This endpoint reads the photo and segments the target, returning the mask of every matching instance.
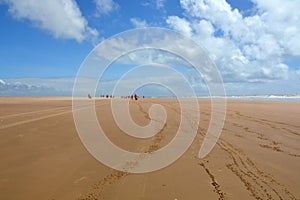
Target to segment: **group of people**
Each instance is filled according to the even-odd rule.
[[[100,95],[100,98],[114,98],[114,96],[110,95]]]
[[[121,98],[129,99],[134,100],[138,100],[139,96],[136,94],[133,95],[133,94],[129,96],[121,96]],[[112,95],[100,95],[100,98],[114,98],[114,96]],[[92,99],[92,96],[89,94],[88,93],[88,98],[91,99]],[[144,96],[143,97],[144,99]]]
[[[136,94],[128,96],[121,96],[121,98],[134,100],[138,100],[139,96]]]

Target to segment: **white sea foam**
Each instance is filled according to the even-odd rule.
[[[6,83],[4,80],[0,79],[0,84],[5,85]]]
[[[300,101],[300,95],[298,94],[285,94],[281,95],[244,95],[228,96],[225,98],[232,100],[254,100],[277,101]]]

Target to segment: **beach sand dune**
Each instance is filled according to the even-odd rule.
[[[176,200],[197,199],[300,199],[300,102],[227,101],[227,110],[225,123],[221,136],[216,145],[209,155],[203,159],[198,159],[198,153],[209,125],[211,116],[211,106],[208,100],[199,100],[200,110],[191,112],[200,112],[200,121],[197,134],[191,146],[179,159],[169,166],[160,170],[148,173],[132,174],[111,169],[98,161],[86,150],[79,138],[74,124],[71,98],[39,98],[1,97],[0,102],[0,199],[131,199],[167,199]],[[113,143],[126,150],[134,152],[153,152],[165,146],[174,138],[180,123],[181,115],[180,107],[176,99],[145,99],[129,102],[132,119],[138,124],[145,127],[150,121],[148,110],[152,104],[161,104],[165,108],[167,115],[166,123],[158,134],[148,139],[139,139],[126,135],[114,122],[109,99],[96,100],[95,107],[100,125]],[[184,116],[192,122],[188,115]]]

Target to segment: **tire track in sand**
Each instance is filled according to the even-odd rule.
[[[34,122],[40,120],[46,119],[49,118],[54,117],[65,114],[72,112],[72,110],[68,110],[68,111],[61,112],[53,114],[51,114],[44,116],[38,117],[31,119],[21,121],[0,126],[0,130],[5,129],[16,126],[28,123]]]
[[[234,112],[236,116],[240,117],[247,118],[247,119],[262,125],[270,127],[270,128],[282,130],[287,132],[291,134],[293,134],[297,136],[300,136],[300,133],[294,130],[292,130],[288,128],[284,127],[280,127],[273,124],[278,124],[293,127],[298,129],[300,126],[296,125],[289,124],[282,122],[277,122],[275,121],[273,122],[265,119],[257,118],[250,116],[244,115],[237,111],[232,111]]]
[[[231,160],[226,166],[232,173],[240,179],[244,186],[246,190],[248,190],[251,196],[252,196],[256,199],[289,199],[296,200],[297,198],[282,184],[275,180],[275,178],[270,174],[263,171],[256,166],[254,162],[239,149],[235,147],[228,142],[220,138],[217,144],[220,148],[226,152],[230,156]],[[217,181],[217,179],[213,172],[205,162],[199,162],[199,164],[205,171],[211,179],[211,183],[214,188],[214,192],[215,192],[219,195],[219,199],[226,199],[225,195],[226,193],[221,189],[222,187]],[[199,126],[198,132],[204,137],[205,130]],[[245,131],[250,131],[249,128],[243,127]],[[273,144],[277,144],[276,142],[272,141]],[[262,133],[259,137],[263,137]],[[170,107],[172,109],[177,112],[175,109]]]
[[[211,184],[213,187],[214,188],[213,191],[214,192],[219,196],[219,200],[224,200],[225,198],[225,194],[227,194],[223,191],[221,186],[217,181],[216,177],[213,172],[205,163],[206,162],[199,161],[199,164],[203,169],[210,179],[211,180]],[[189,110],[189,112],[188,113],[184,113],[180,112],[174,108],[174,107],[167,104],[163,105],[165,106],[177,113],[179,115],[181,115],[187,118],[190,122],[193,127],[193,128],[197,128],[197,127],[196,127],[198,123],[191,117],[193,115],[189,115],[189,113],[194,112],[198,112],[200,111],[193,110]],[[210,114],[206,112],[201,112],[201,116],[202,115],[210,116]],[[198,156],[194,155],[195,158],[199,160]],[[200,128],[198,126],[198,134],[199,134],[199,132]],[[201,136],[202,134],[203,138],[204,136],[205,135],[200,133]],[[204,133],[203,129],[202,130]],[[195,138],[196,140],[196,137]]]
[[[244,185],[245,187],[251,194],[255,199],[281,199],[279,200],[287,199],[291,199],[295,200],[297,199],[284,185],[279,183],[272,175],[261,170],[255,165],[255,163],[240,150],[236,148],[229,143],[224,140],[220,139],[218,145],[222,149],[228,153],[231,158],[231,162],[225,165],[231,172],[238,177]]]
[[[247,133],[254,135],[255,137],[263,142],[263,144],[259,144],[260,147],[283,153],[289,156],[295,157],[299,158],[300,156],[299,154],[293,152],[293,151],[297,151],[297,149],[294,149],[290,146],[285,145],[280,142],[273,139],[270,139],[266,137],[261,133],[249,127],[242,124],[239,124],[235,122],[231,123],[233,127],[237,127],[242,129]],[[275,125],[271,124],[262,122],[261,125],[266,126],[269,128],[271,128],[276,130],[278,130],[276,131],[286,129],[284,128],[275,127]],[[248,116],[237,114],[238,118],[240,117],[244,117],[245,119],[249,119],[253,122],[255,123],[259,123],[258,122],[257,120],[251,120],[253,118]],[[242,137],[244,137],[243,136],[239,134],[235,136]],[[236,117],[233,115],[231,115],[231,117]],[[273,122],[276,123],[278,122]]]
[[[62,110],[68,108],[72,108],[72,106],[64,106],[62,107],[57,108],[45,109],[36,111],[32,111],[20,113],[13,114],[0,116],[0,119],[5,119],[13,117],[17,117],[26,115],[37,114],[50,111]]]
[[[273,178],[271,174],[266,173],[259,169],[251,159],[244,154],[241,150],[236,148],[229,143],[224,140],[220,138],[217,144],[220,148],[220,149],[225,151],[229,156],[230,160],[226,161],[224,164],[233,174],[239,178],[241,182],[245,189],[249,191],[250,195],[256,199],[295,199],[297,198],[291,194],[285,186],[279,183]],[[210,172],[213,176],[213,170],[209,169],[209,167],[206,167]],[[201,136],[205,130],[202,128],[200,128],[202,133],[201,132]],[[217,178],[214,176],[215,180]],[[212,181],[213,184],[213,178]]]
[[[202,167],[208,175],[210,177],[212,186],[213,186],[215,190],[213,191],[216,192],[218,194],[219,198],[219,200],[224,200],[225,198],[225,193],[221,190],[221,186],[220,185],[217,181],[214,175],[213,174],[205,164],[204,162],[200,162],[199,165],[202,166]]]
[[[69,110],[55,113],[33,118],[20,121],[11,123],[4,125],[0,125],[0,130],[10,128],[16,126],[33,122],[41,120],[58,116],[69,113],[71,113],[75,110],[71,109]],[[84,105],[79,108],[78,108],[74,111],[77,111],[88,108],[88,106],[86,105]],[[47,109],[46,113],[54,110],[55,111],[56,111],[61,109]],[[100,106],[107,105],[107,103],[105,104],[96,104],[94,105],[98,107]],[[20,117],[22,114],[24,113],[20,113]],[[34,111],[33,113],[35,113]]]
[[[78,198],[78,200],[93,200],[104,199],[104,192],[109,188],[116,184],[123,179],[128,175],[130,175],[130,173],[116,170],[112,170],[112,172],[93,185],[92,189],[93,191],[89,193]],[[163,139],[164,138],[163,133],[166,127],[167,127],[167,123],[165,123],[163,127],[153,138],[151,144],[142,152],[146,154],[141,155],[138,160],[134,161],[130,161],[126,163],[124,167],[125,169],[132,168],[133,168],[139,164],[139,162],[147,157],[147,154],[157,150],[160,148],[160,143]],[[149,115],[148,114],[143,108],[140,104],[136,103],[139,107],[139,111],[143,113],[143,114],[146,119],[150,119]]]
[[[230,161],[226,161],[226,166],[234,175],[238,177],[243,185],[244,185],[245,189],[249,191],[250,195],[257,199],[289,199],[296,200],[297,198],[289,191],[287,187],[275,180],[275,179],[271,174],[267,173],[260,169],[258,167],[242,150],[235,147],[231,144],[225,140],[221,138],[218,139],[217,145],[229,155]],[[199,132],[204,138],[206,129],[199,127]],[[241,126],[245,131],[251,131],[248,127]],[[262,137],[263,140],[269,140],[266,138],[264,138],[262,134],[258,134],[258,137]],[[233,126],[239,126],[238,124],[233,123]],[[276,142],[272,141],[274,144],[278,144]],[[256,132],[252,132],[255,134],[257,134]]]

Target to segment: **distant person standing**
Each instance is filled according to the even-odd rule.
[[[88,98],[91,99],[92,99],[91,95],[89,94],[88,93]]]
[[[136,93],[134,96],[135,101],[136,100],[138,100],[138,97]]]

